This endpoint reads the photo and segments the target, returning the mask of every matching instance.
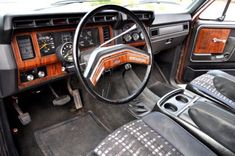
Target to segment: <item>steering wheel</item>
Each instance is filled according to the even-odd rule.
[[[128,102],[132,100],[138,96],[142,92],[146,86],[151,73],[152,63],[152,48],[149,36],[146,30],[144,25],[133,12],[123,7],[115,5],[103,5],[87,13],[81,20],[76,29],[74,37],[73,46],[73,55],[76,72],[82,83],[88,92],[97,99],[103,102],[114,104],[123,104]],[[104,12],[106,11],[116,11],[121,15],[121,20],[129,17],[133,21],[134,25],[130,28],[107,41],[103,43],[97,48],[96,48],[90,53],[89,58],[86,65],[85,71],[81,64],[81,49],[79,45],[80,36],[82,32],[85,27],[86,23],[98,13]],[[98,82],[101,76],[104,72],[128,63],[144,65],[146,70],[143,80],[136,90],[131,94],[126,97],[118,99],[110,99],[106,97],[99,94],[94,88]],[[145,50],[139,49],[126,44],[119,44],[108,46],[107,47],[108,43],[115,43],[114,41],[126,34],[132,31],[137,29],[141,30],[144,37],[145,43]]]

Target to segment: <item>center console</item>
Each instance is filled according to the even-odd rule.
[[[234,155],[235,151],[234,146],[235,148],[235,117],[234,113],[227,110],[219,105],[219,104],[209,100],[209,99],[202,97],[188,90],[184,89],[177,89],[170,92],[161,98],[157,103],[158,109],[172,118],[178,122],[187,129],[194,135],[216,152],[220,155]]]

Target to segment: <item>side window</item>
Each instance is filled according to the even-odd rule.
[[[227,0],[214,0],[216,1],[212,3],[214,4],[212,4],[201,14],[199,18],[201,19],[210,20],[216,20],[220,17],[221,17],[227,2]],[[235,21],[235,15],[234,17],[235,7],[235,0],[232,0],[226,13],[226,17],[225,17],[224,21]]]

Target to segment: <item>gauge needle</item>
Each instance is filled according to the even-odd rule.
[[[45,43],[41,46],[43,47],[40,47],[40,50],[46,46],[48,45]]]
[[[69,56],[69,53],[68,53],[63,57],[66,58]]]

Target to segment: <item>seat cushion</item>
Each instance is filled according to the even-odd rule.
[[[94,155],[108,156],[115,155],[126,155],[124,156],[133,155],[180,155],[188,155],[192,156],[201,155],[215,155],[213,152],[195,138],[189,133],[176,123],[168,117],[160,113],[155,112],[148,115],[142,119],[133,121],[123,126],[115,131],[103,140],[94,150]]]
[[[196,78],[187,85],[187,89],[194,91],[205,96],[208,96],[221,102],[222,102],[222,104],[228,108],[233,111],[235,111],[235,94],[234,90],[235,86],[235,77],[226,73],[222,71],[216,70],[211,70],[211,71]]]

